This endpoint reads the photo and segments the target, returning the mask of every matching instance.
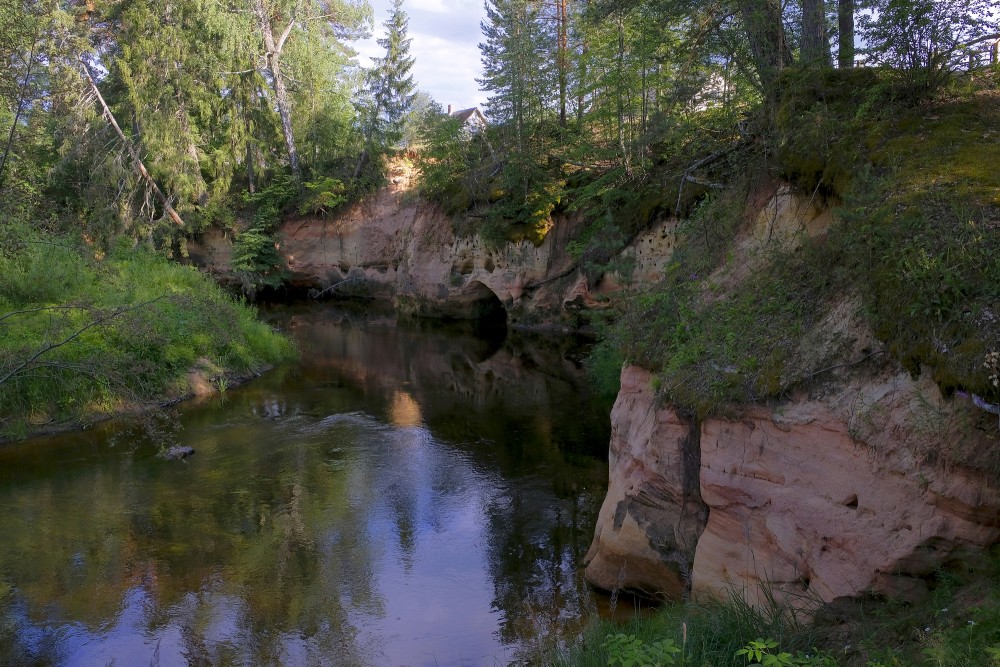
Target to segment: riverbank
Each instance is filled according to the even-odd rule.
[[[547,654],[541,662],[554,667],[603,667],[610,664],[630,664],[640,667],[656,664],[707,667],[756,664],[793,665],[824,667],[961,667],[1000,664],[1000,551],[996,550],[937,571],[933,590],[922,600],[904,603],[871,596],[853,600],[842,599],[827,605],[814,604],[806,613],[795,613],[769,597],[768,603],[755,608],[747,604],[742,594],[733,590],[727,598],[667,605],[651,615],[638,616],[625,624],[603,621],[593,623],[575,644]],[[739,652],[754,643],[764,653],[753,661]]]
[[[19,238],[18,246],[0,252],[0,442],[36,434],[86,426],[111,415],[142,411],[215,390],[224,390],[296,354],[291,340],[256,319],[254,310],[235,300],[197,270],[169,262],[166,258],[123,243],[107,254],[67,237],[22,229],[10,238]]]

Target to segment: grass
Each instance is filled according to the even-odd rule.
[[[647,646],[668,641],[683,649],[672,664],[694,667],[723,667],[748,665],[747,658],[736,653],[755,640],[770,639],[776,644],[771,653],[785,652],[799,662],[773,663],[855,667],[1000,667],[1000,548],[934,573],[927,580],[929,592],[924,599],[909,602],[887,601],[869,596],[850,603],[822,608],[817,605],[814,620],[792,615],[772,600],[761,609],[754,609],[734,590],[726,600],[682,603],[666,606],[650,617],[632,619],[623,625],[604,620],[594,622],[579,640],[566,647],[550,650],[540,663],[557,667],[605,667],[613,657],[607,639],[622,634]]]
[[[736,654],[751,641],[760,638],[772,638],[783,651],[816,654],[814,649],[819,636],[816,629],[772,600],[770,605],[762,609],[756,609],[747,604],[739,593],[735,591],[726,599],[667,605],[651,616],[632,619],[622,626],[609,621],[598,621],[591,625],[579,641],[567,647],[554,650],[541,663],[558,667],[606,667],[613,653],[607,645],[608,638],[620,634],[637,639],[647,646],[667,639],[681,649],[673,664],[695,667],[717,667],[748,664],[745,659],[737,659]]]
[[[22,227],[8,235],[16,241],[0,252],[0,439],[23,437],[32,431],[84,424],[110,413],[188,394],[188,372],[195,368],[217,384],[232,376],[251,374],[295,354],[291,341],[257,320],[252,309],[233,299],[195,269],[174,264],[150,252],[122,244],[106,256],[72,240]]]

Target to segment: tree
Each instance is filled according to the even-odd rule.
[[[409,54],[411,40],[408,36],[408,18],[402,7],[402,0],[394,0],[393,7],[387,20],[383,24],[386,29],[386,36],[376,41],[386,51],[383,57],[373,59],[373,66],[367,74],[367,98],[361,102],[366,146],[358,162],[354,177],[359,175],[366,159],[373,153],[379,153],[396,146],[402,138],[405,120],[412,106],[415,93],[415,84],[410,71],[415,61]]]
[[[295,144],[291,114],[291,105],[283,73],[281,69],[281,56],[286,42],[295,26],[296,18],[293,10],[290,17],[285,18],[276,6],[271,8],[265,4],[265,0],[253,0],[253,9],[260,27],[260,33],[263,40],[266,66],[269,73],[281,122],[282,129],[286,144],[289,162],[293,174],[297,177],[301,177],[301,169],[297,150]],[[286,22],[276,40],[273,23],[284,18]]]
[[[293,116],[293,104],[286,80],[284,56],[290,39],[296,32],[304,33],[303,38],[316,37],[312,52],[299,52],[300,58],[309,58],[314,56],[318,49],[342,50],[339,39],[356,37],[356,29],[367,17],[366,8],[338,0],[252,0],[253,7],[264,49],[264,59],[280,120],[291,170],[297,178],[301,177],[300,157],[296,146]]]
[[[485,4],[486,18],[481,27],[485,41],[479,44],[484,72],[483,78],[476,81],[490,93],[486,106],[486,113],[492,122],[507,128],[513,149],[519,151],[524,150],[529,142],[528,129],[541,119],[551,99],[553,63],[545,46],[545,37],[538,20],[538,9],[528,4],[527,0],[487,0]]]
[[[13,167],[21,171],[13,177],[22,186],[33,187],[29,182],[33,177],[31,161],[26,154],[46,140],[35,118],[44,115],[39,102],[44,94],[45,82],[45,53],[47,20],[44,7],[38,2],[11,0],[0,0],[0,62],[5,64],[0,70],[0,201],[5,202],[18,198],[5,191]]]
[[[864,50],[872,63],[891,66],[901,71],[915,92],[926,94],[937,90],[967,58],[966,49],[986,40],[998,37],[995,33],[1000,29],[1000,18],[992,0],[873,0],[873,13],[862,16],[861,24],[863,37],[869,46]]]
[[[855,56],[855,0],[839,0],[838,5],[838,67],[843,68],[853,68]]]
[[[776,92],[776,86],[779,74],[783,68],[792,63],[792,56],[784,25],[781,6],[778,0],[736,0],[738,13],[742,23],[751,56],[752,65],[756,73],[759,86],[766,99],[771,99]]]
[[[830,49],[826,26],[826,9],[824,0],[802,0],[802,34],[800,60],[801,64],[828,66],[830,62]]]

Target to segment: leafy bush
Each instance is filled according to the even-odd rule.
[[[328,215],[348,201],[347,188],[341,180],[330,177],[324,177],[303,183],[304,191],[297,210],[300,215],[311,213],[315,215]]]
[[[676,664],[676,654],[682,651],[671,638],[647,643],[634,635],[628,635],[624,633],[608,634],[602,646],[608,651],[608,666],[620,665],[622,667],[664,667]]]

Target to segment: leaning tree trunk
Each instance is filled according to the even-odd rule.
[[[184,222],[171,204],[169,200],[149,173],[142,161],[137,149],[128,137],[124,134],[99,90],[97,83],[82,56],[79,60],[86,79],[102,109],[102,115],[115,132],[126,148],[132,160],[134,169],[146,183],[149,188],[163,207],[165,214],[177,225],[183,226]]]
[[[3,153],[0,157],[0,193],[3,190],[5,169],[14,143],[15,135],[21,116],[26,106],[26,101],[28,88],[31,78],[31,74],[36,55],[35,50],[38,43],[38,38],[33,39],[29,52],[24,76],[18,94],[17,103],[14,116]]]
[[[284,45],[294,25],[294,21],[290,21],[276,43],[273,33],[270,18],[264,6],[263,0],[254,0],[254,11],[257,16],[265,46],[267,68],[271,73],[272,83],[288,154],[290,165],[293,173],[297,178],[301,176],[301,169],[292,131],[291,108],[288,94],[280,67],[280,56]]]

